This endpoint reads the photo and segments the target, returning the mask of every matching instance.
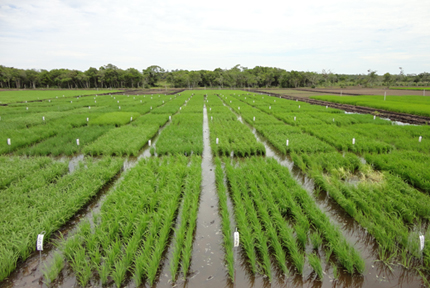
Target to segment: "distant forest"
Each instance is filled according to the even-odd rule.
[[[183,70],[166,70],[159,66],[153,65],[141,71],[134,68],[123,70],[112,64],[108,64],[97,69],[92,67],[85,71],[65,69],[42,70],[30,69],[19,69],[0,65],[0,88],[7,89],[15,88],[22,89],[49,88],[67,88],[71,89],[82,88],[139,88],[162,87],[189,88],[205,87],[216,88],[243,88],[247,87],[256,88],[280,87],[285,88],[310,87],[331,87],[336,86],[344,88],[348,86],[372,87],[379,86],[430,86],[430,73],[425,72],[418,74],[405,74],[401,68],[399,74],[386,73],[378,76],[377,71],[368,70],[367,73],[350,75],[333,73],[329,70],[323,70],[319,73],[315,72],[289,71],[278,68],[257,66],[251,69],[238,65],[230,69],[224,69],[218,68],[212,71],[206,70],[193,71]]]

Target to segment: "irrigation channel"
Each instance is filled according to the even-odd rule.
[[[273,158],[281,165],[288,168],[292,176],[315,200],[318,206],[341,231],[344,237],[360,252],[366,263],[366,269],[363,275],[349,274],[340,270],[337,279],[333,276],[332,266],[324,264],[323,269],[325,276],[322,281],[317,280],[309,264],[305,264],[303,275],[294,274],[286,275],[277,272],[271,283],[263,276],[259,275],[255,276],[249,272],[244,253],[240,247],[235,249],[235,279],[234,283],[229,280],[227,270],[224,263],[224,251],[222,245],[221,220],[219,214],[218,199],[215,182],[215,166],[209,138],[210,134],[207,107],[203,107],[203,132],[202,177],[201,190],[196,229],[194,238],[191,267],[188,277],[181,277],[173,284],[170,279],[169,258],[172,253],[171,243],[164,257],[158,280],[154,286],[159,287],[315,287],[331,287],[335,286],[354,287],[422,287],[422,281],[412,269],[408,270],[399,265],[388,265],[378,260],[378,247],[374,239],[325,192],[316,193],[313,181],[299,169],[294,166],[294,162],[287,156],[281,154],[258,133],[255,128],[243,121],[241,117],[235,113],[237,120],[250,129],[258,141],[264,145],[267,157]],[[19,264],[17,269],[4,281],[0,284],[0,288],[9,287],[47,287],[43,280],[43,270],[45,265],[49,265],[57,248],[52,243],[61,238],[60,233],[66,238],[74,232],[79,223],[86,219],[92,219],[92,214],[98,212],[107,194],[114,189],[121,180],[124,174],[135,165],[140,159],[151,157],[150,148],[147,144],[140,152],[138,157],[129,157],[124,163],[122,171],[109,181],[91,202],[79,211],[71,220],[52,236],[49,244],[45,245],[42,255],[42,265],[38,253],[34,253],[25,261]],[[58,280],[54,283],[54,287],[79,287],[75,276],[70,267],[66,266]],[[77,163],[83,159],[83,154],[69,158],[69,172],[72,172]],[[158,137],[164,128],[170,124],[169,122],[159,129],[157,136],[152,139],[152,147],[156,146]],[[234,223],[233,208],[230,198],[228,198],[228,205],[231,222]],[[135,287],[134,281],[127,281],[124,287]],[[230,162],[241,161],[238,157],[231,157]],[[308,245],[305,250],[309,252],[313,248]],[[182,219],[178,218],[176,224],[176,228]],[[274,263],[272,263],[272,271],[276,271]],[[100,283],[94,287],[103,287]],[[322,252],[320,257],[325,260]]]

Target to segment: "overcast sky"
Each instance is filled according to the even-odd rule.
[[[366,74],[369,69],[376,70],[379,75],[387,72],[398,74],[401,66],[406,74],[413,73],[430,72],[430,0],[360,0],[287,1],[259,0],[238,1],[232,0],[202,1],[87,0],[0,0],[0,65],[29,69],[47,69],[64,68],[86,70],[90,67],[98,67],[111,63],[123,69],[132,67],[141,70],[151,65],[159,65],[165,69],[210,70],[217,68],[227,69],[239,64],[245,67],[266,66],[282,68],[288,70],[313,71],[330,70],[335,73]]]

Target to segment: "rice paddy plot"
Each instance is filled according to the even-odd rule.
[[[219,105],[223,103],[221,101],[217,96],[212,97],[208,96],[207,99],[211,101],[208,106],[209,110],[208,115],[210,135],[211,147],[214,155],[229,155],[233,152],[235,156],[244,157],[254,155],[265,155],[265,149],[263,143],[258,143],[254,136],[247,126],[244,125],[239,122],[234,114],[228,109],[223,113],[214,113],[213,115],[211,109],[213,102]]]
[[[169,126],[164,129],[157,142],[156,151],[158,155],[175,154],[185,154],[189,155],[193,154],[201,155],[203,148],[203,94],[198,94],[191,97],[191,98],[187,103],[187,109],[183,108],[180,113],[172,117],[172,121]]]
[[[106,133],[95,141],[83,148],[83,153],[94,156],[101,155],[114,155],[121,156],[130,155],[137,156],[138,152],[147,144],[149,140],[155,136],[159,129],[157,125],[134,126],[130,125],[126,125],[118,128],[111,129]]]
[[[367,154],[364,156],[367,162],[371,163],[376,169],[388,171],[392,172],[398,175],[408,183],[413,186],[423,190],[428,193],[430,193],[430,155],[414,151],[401,151],[397,150],[387,154]]]
[[[66,155],[70,156],[82,150],[87,145],[114,127],[112,126],[86,126],[78,128],[63,131],[56,135],[46,140],[32,146],[21,149],[15,152],[16,154],[21,155],[34,156],[51,155],[53,156]],[[77,142],[79,139],[79,146]]]
[[[25,260],[35,248],[36,238],[40,232],[45,231],[44,241],[48,241],[51,234],[57,230],[97,193],[102,186],[118,172],[124,160],[109,158],[105,158],[97,161],[87,159],[72,174],[64,175],[68,170],[68,163],[57,162],[40,169],[7,188],[0,193],[0,223],[2,230],[0,237],[0,263],[0,281],[8,276],[14,269],[18,260]]]
[[[75,97],[81,95],[90,95],[119,92],[116,90],[100,90],[95,90],[30,90],[8,91],[0,91],[0,103],[10,103],[26,101],[33,101],[46,99],[60,97],[58,98],[69,97]]]
[[[0,156],[0,190],[5,188],[12,183],[33,172],[47,165],[52,164],[53,160],[47,157],[30,157],[32,158],[13,156],[14,157]]]
[[[174,257],[171,261],[171,267],[181,267],[182,271],[186,276],[190,261],[196,217],[197,213],[201,172],[201,160],[197,157],[188,158],[183,156],[175,157],[151,158],[142,160],[126,174],[120,184],[107,197],[101,208],[101,212],[94,215],[92,221],[98,224],[92,228],[89,220],[81,223],[76,234],[60,244],[65,259],[71,266],[81,286],[100,281],[104,285],[112,280],[118,288],[126,281],[133,279],[134,285],[139,286],[147,282],[150,286],[155,283],[163,255],[167,249],[182,199],[184,207],[180,227],[176,232],[173,241],[175,249]],[[172,276],[177,276],[175,268]],[[97,278],[92,277],[96,274]]]
[[[291,177],[287,168],[280,165],[274,159],[253,158],[232,164],[225,160],[227,178],[230,196],[233,200],[235,217],[241,239],[241,246],[252,274],[259,272],[271,279],[271,258],[283,273],[288,273],[287,261],[293,264],[295,273],[303,274],[306,256],[304,252],[309,243],[308,236],[317,232],[324,240],[318,245],[317,249],[321,248],[328,260],[332,254],[336,257],[336,263],[351,273],[364,273],[364,262],[360,255],[333,224],[331,224],[329,219],[316,205],[313,199]],[[319,265],[311,265],[315,269]],[[324,246],[319,247],[323,242]]]
[[[421,126],[405,125],[401,125],[377,126],[369,124],[361,124],[348,127],[348,130],[355,134],[362,135],[368,138],[374,139],[377,141],[387,143],[400,150],[411,150],[421,152],[427,154],[430,152],[430,126],[425,125]]]
[[[430,116],[430,98],[425,96],[354,96],[313,96],[312,99],[314,99],[352,105],[369,107],[378,109],[382,109],[395,112],[407,113],[412,114],[424,116]]]
[[[97,117],[90,122],[90,125],[113,125],[117,127],[127,124],[128,124],[134,120],[136,120],[140,115],[139,113],[135,112],[113,112],[109,113],[103,114]]]
[[[352,131],[348,126],[348,128],[332,126],[324,125],[326,126],[304,126],[303,130],[312,135],[326,142],[334,147],[340,151],[349,151],[357,153],[372,152],[383,153],[391,151],[394,147],[392,145],[376,140],[372,138],[361,135],[359,133]]]
[[[59,133],[62,127],[50,125],[40,125],[25,129],[2,129],[0,139],[0,154],[12,152],[17,149],[25,147],[41,141],[48,138],[53,136]]]

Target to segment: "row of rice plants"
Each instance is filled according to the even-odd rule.
[[[170,125],[163,130],[157,142],[156,151],[158,155],[175,154],[177,153],[190,155],[192,153],[199,155],[201,155],[203,148],[203,94],[198,94],[191,97],[187,103],[188,111],[186,111],[185,107],[180,110],[180,113],[172,117],[172,121]]]
[[[15,156],[11,157],[0,156],[0,189],[4,189],[11,184],[32,172],[42,168],[48,165],[52,164],[53,160],[47,157],[31,157],[33,158],[19,157]]]
[[[105,158],[98,161],[86,160],[74,173],[63,176],[67,171],[67,163],[56,162],[28,175],[18,182],[14,183],[0,193],[0,226],[2,230],[0,238],[0,281],[8,276],[14,269],[18,260],[25,260],[35,248],[37,234],[45,231],[44,241],[48,241],[50,235],[64,224],[108,181],[119,171],[123,161],[121,159]]]
[[[386,110],[390,111],[406,113],[425,116],[430,116],[430,101],[428,97],[420,96],[386,96],[388,97],[380,96],[313,96],[312,99],[327,101],[338,103],[354,105],[363,106]]]
[[[341,162],[338,157],[331,157],[334,155],[294,155],[293,159],[302,165],[298,165],[314,179],[316,184],[325,191],[352,217],[373,235],[380,246],[382,253],[395,252],[400,248],[416,258],[420,258],[418,230],[421,230],[421,222],[430,220],[430,197],[416,190],[405,183],[398,176],[385,172],[381,173],[373,170],[369,165],[361,164],[352,154],[343,162],[349,162],[349,165]],[[354,172],[359,181],[355,184],[350,182]],[[416,227],[411,230],[409,226]],[[349,170],[344,168],[349,166]]]
[[[253,158],[233,165],[226,162],[226,172],[229,188],[234,205],[236,221],[241,235],[242,246],[248,259],[252,273],[256,272],[255,263],[261,263],[261,269],[270,279],[270,254],[274,258],[280,269],[286,274],[285,258],[293,263],[298,274],[303,274],[304,258],[304,250],[309,241],[309,234],[318,233],[324,240],[324,246],[326,253],[326,259],[330,259],[330,254],[334,254],[339,265],[343,266],[349,273],[359,272],[364,273],[364,261],[352,245],[347,242],[338,229],[331,223],[329,219],[316,205],[313,200],[304,189],[299,186],[290,175],[288,169],[279,165],[274,159]],[[308,259],[316,273],[322,278],[321,262]]]
[[[190,230],[195,226],[196,206],[199,190],[197,186],[201,163],[200,157],[192,157],[176,156],[178,157],[149,158],[139,161],[136,166],[125,174],[123,179],[107,197],[101,208],[101,213],[93,215],[93,222],[97,225],[91,226],[89,221],[83,222],[74,236],[70,237],[60,245],[66,260],[72,267],[81,286],[86,286],[95,272],[104,286],[112,279],[119,288],[131,274],[137,287],[147,281],[151,285],[155,283],[163,255],[167,249],[168,241],[173,232],[175,221],[184,192],[192,210],[183,220],[188,226]],[[189,261],[187,257],[191,254],[193,235],[193,231],[187,231],[179,251],[184,272]]]
[[[263,144],[258,142],[255,137],[249,129],[249,128],[239,122],[233,113],[226,108],[223,113],[216,113],[216,111],[212,112],[211,106],[217,107],[223,104],[217,96],[207,96],[208,101],[207,105],[209,109],[208,116],[211,120],[209,121],[210,137],[212,150],[215,155],[229,155],[233,151],[234,155],[241,157],[244,157],[254,155],[265,155],[265,148]]]
[[[409,184],[422,190],[430,194],[430,155],[414,151],[401,151],[397,150],[387,154],[365,154],[364,156],[367,162],[371,163],[376,169],[391,171],[397,174]]]
[[[53,156],[66,155],[70,156],[82,150],[87,145],[95,140],[114,127],[111,126],[87,126],[63,131],[54,136],[34,145],[19,150],[14,153],[21,155],[35,156],[44,155],[51,155]],[[77,143],[77,139],[79,139],[79,146]]]
[[[221,225],[223,237],[224,255],[224,260],[227,267],[228,273],[229,278],[234,282],[235,281],[234,268],[234,263],[233,240],[233,235],[231,227],[230,216],[227,204],[227,189],[224,183],[225,177],[220,158],[216,157],[215,160],[216,167],[215,172],[217,191],[219,207],[219,212],[221,219]]]
[[[187,184],[184,188],[183,203],[182,203],[179,228],[176,230],[172,245],[173,249],[172,257],[170,261],[170,270],[172,281],[175,282],[179,269],[179,265],[181,265],[181,269],[184,279],[187,277],[191,262],[194,235],[196,227],[198,209],[199,205],[200,188],[202,176],[201,165],[201,159],[193,155],[191,164],[189,167],[189,171],[185,181]]]

